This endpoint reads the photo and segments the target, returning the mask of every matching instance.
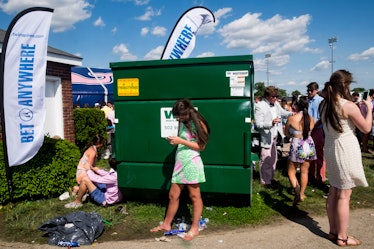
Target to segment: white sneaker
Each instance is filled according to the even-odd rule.
[[[64,201],[62,200],[67,200],[70,196],[69,192],[65,192],[59,196],[59,200]]]
[[[108,149],[106,149],[102,156],[103,156],[103,159],[107,159],[105,160],[109,159],[109,158],[111,154],[110,150]]]
[[[86,200],[89,196],[89,195],[87,192],[84,196],[83,194],[82,201],[83,202],[87,201]]]
[[[64,205],[65,208],[72,208],[76,209],[81,207],[84,205],[81,203],[71,202],[69,203]]]

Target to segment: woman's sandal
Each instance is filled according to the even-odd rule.
[[[347,238],[345,239],[337,238],[337,245],[342,247],[349,246],[357,246],[361,245],[362,242],[356,238],[352,236],[347,236]],[[354,244],[348,242],[350,238],[352,240],[356,243],[352,243]],[[339,244],[338,241],[342,241],[343,244]]]
[[[157,226],[151,229],[150,230],[151,233],[156,233],[162,231],[167,231],[167,230],[160,227],[161,226]]]
[[[190,241],[194,239],[194,237],[198,236],[198,233],[196,234],[191,231],[190,231],[186,233],[183,238],[184,241]]]

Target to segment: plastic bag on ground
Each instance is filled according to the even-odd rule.
[[[48,221],[43,224],[37,229],[47,232],[48,238],[49,236],[48,244],[53,245],[57,245],[58,241],[63,241],[78,242],[79,245],[89,245],[93,243],[95,239],[99,237],[102,233],[104,229],[104,225],[102,221],[102,217],[97,213],[93,212],[89,213],[81,211],[54,218]]]

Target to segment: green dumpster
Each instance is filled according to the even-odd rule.
[[[168,143],[165,137],[177,133],[177,122],[171,113],[171,108],[175,101],[181,98],[189,98],[208,121],[211,128],[210,140],[205,150],[201,154],[205,167],[206,183],[201,184],[201,192],[244,194],[251,195],[252,187],[252,160],[258,160],[257,154],[251,152],[252,138],[251,130],[253,117],[254,104],[253,100],[254,80],[253,55],[232,56],[201,58],[123,62],[110,63],[114,78],[115,88],[114,92],[116,123],[114,144],[113,148],[117,163],[118,179],[119,187],[126,189],[143,189],[168,190],[173,169],[175,148]]]

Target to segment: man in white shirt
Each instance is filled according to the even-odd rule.
[[[263,99],[255,105],[255,117],[256,129],[260,132],[261,138],[261,149],[260,172],[260,184],[261,184],[267,187],[273,187],[275,182],[274,178],[274,174],[276,167],[277,159],[276,142],[277,140],[279,127],[283,128],[282,127],[281,119],[286,118],[293,113],[283,109],[277,100],[278,96],[278,88],[272,86],[268,86],[265,90],[265,95]]]

